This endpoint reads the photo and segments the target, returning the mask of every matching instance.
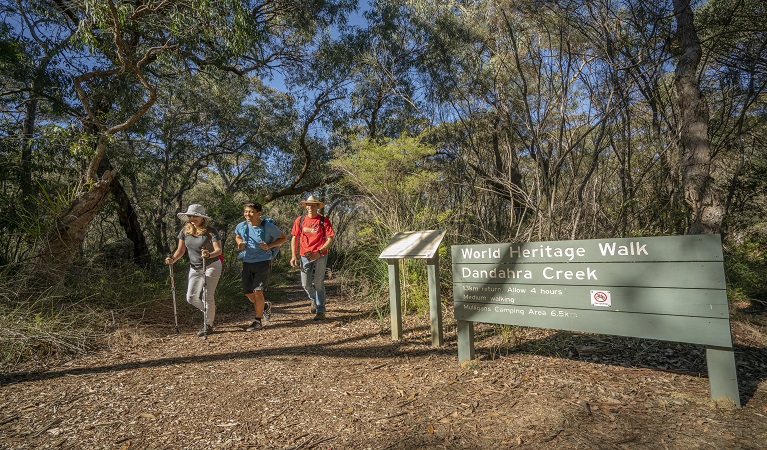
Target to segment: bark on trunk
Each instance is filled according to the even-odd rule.
[[[26,265],[26,275],[40,287],[45,287],[55,285],[63,278],[83,243],[89,225],[108,197],[116,172],[112,170],[107,170],[98,178],[87,179],[89,188],[81,193],[56,220],[56,224],[48,233],[35,252],[35,259]],[[96,146],[96,153],[104,154],[108,139],[105,134],[99,134]]]
[[[709,113],[707,104],[698,84],[698,68],[701,58],[701,47],[694,24],[694,16],[689,0],[673,0],[677,25],[677,39],[681,54],[676,68],[675,85],[678,95],[678,105],[680,112],[680,141],[682,156],[682,180],[685,192],[685,199],[692,212],[691,224],[688,234],[699,234],[720,233],[724,211],[722,197],[711,175],[711,156],[708,132]]]
[[[31,94],[26,107],[26,114],[23,124],[23,132],[20,167],[20,182],[22,193],[22,200],[25,205],[29,205],[29,198],[34,194],[34,185],[32,181],[32,149],[38,103],[37,93],[35,87],[36,83],[33,82],[33,86],[31,90]]]
[[[27,266],[31,270],[28,274],[35,280],[42,282],[44,286],[53,285],[64,277],[76,254],[84,241],[87,228],[106,200],[110,192],[110,187],[115,175],[115,171],[106,171],[100,179],[91,185],[90,189],[73,201],[67,209],[57,220],[56,226],[49,232],[37,254],[37,261]]]
[[[116,176],[109,187],[116,205],[119,221],[125,232],[127,237],[133,242],[133,258],[135,263],[142,267],[148,267],[150,260],[150,253],[135,210],[127,193]],[[100,174],[110,172],[115,172],[106,155],[102,160],[99,170]]]

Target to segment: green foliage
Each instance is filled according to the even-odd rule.
[[[391,232],[422,228],[423,224],[433,224],[436,220],[437,208],[429,205],[428,200],[423,194],[432,190],[440,179],[429,163],[429,157],[434,154],[434,149],[423,143],[421,139],[404,135],[396,139],[389,139],[379,142],[369,139],[358,141],[350,152],[339,152],[330,164],[345,174],[345,182],[364,195],[360,200],[360,207],[380,226]]]
[[[393,203],[397,201],[397,197],[416,196],[430,186],[436,179],[436,175],[428,171],[425,162],[426,158],[434,154],[434,149],[423,143],[419,138],[404,135],[396,139],[388,139],[381,143],[368,139],[357,142],[352,151],[344,155],[340,155],[332,161],[333,166],[346,173],[348,178],[360,189],[364,189],[372,196],[385,198],[390,197]]]
[[[764,281],[767,277],[767,255],[765,251],[767,247],[767,241],[763,238],[752,238],[729,247],[725,258],[725,267],[727,279],[728,297],[732,300],[746,301],[751,303],[756,310],[767,310],[767,285]]]
[[[399,138],[377,141],[369,139],[357,142],[353,151],[337,155],[330,164],[346,174],[345,180],[351,188],[364,194],[356,199],[356,209],[363,214],[354,217],[361,222],[352,225],[354,236],[354,248],[334,249],[342,254],[337,257],[343,269],[342,276],[352,285],[355,292],[362,292],[383,310],[387,309],[388,297],[388,268],[386,262],[377,258],[396,232],[429,229],[435,229],[450,216],[450,212],[434,202],[437,197],[430,195],[438,185],[440,174],[431,163],[434,152],[433,148],[423,143],[422,139],[404,135]],[[403,307],[406,311],[421,314],[429,310],[429,298],[426,267],[422,260],[402,260],[401,269]]]
[[[77,187],[69,191],[50,192],[42,186],[39,186],[40,194],[31,200],[35,203],[35,208],[30,211],[20,208],[15,209],[18,215],[14,224],[16,229],[25,233],[31,238],[38,238],[44,235],[54,223],[54,219],[60,215],[68,206],[77,194]]]
[[[388,269],[386,263],[378,258],[382,250],[388,242],[389,238],[385,231],[380,228],[368,224],[355,231],[355,243],[353,247],[334,245],[330,254],[331,260],[329,264],[336,267],[340,284],[339,291],[342,295],[349,295],[354,292],[354,299],[371,302],[380,316],[388,312],[388,299],[384,299],[388,290]]]
[[[401,289],[402,301],[402,306],[404,311],[414,313],[419,315],[428,314],[430,309],[428,280],[427,271],[425,260],[417,259],[406,259],[400,261],[400,267],[404,274],[401,278],[403,281],[403,285]]]

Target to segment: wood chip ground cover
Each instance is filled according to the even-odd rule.
[[[476,325],[477,361],[458,365],[453,312],[445,311],[445,347],[431,348],[427,317],[405,317],[405,338],[397,343],[390,339],[387,319],[382,323],[365,303],[332,295],[327,322],[313,322],[302,294],[295,288],[274,302],[274,315],[262,332],[243,331],[251,319],[247,314],[219,316],[216,332],[206,340],[196,337],[193,327],[184,327],[177,336],[171,324],[137,329],[105,351],[41,367],[30,367],[0,375],[0,449],[98,448],[141,449],[229,448],[320,449],[400,449],[433,448],[458,449],[544,448],[617,449],[758,449],[767,441],[767,365],[764,324],[750,318],[733,321],[742,409],[709,401],[704,349],[691,345],[523,328],[496,330],[493,325]]]

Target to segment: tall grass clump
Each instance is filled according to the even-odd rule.
[[[72,267],[62,282],[43,290],[37,290],[35,286],[8,267],[0,272],[0,364],[5,370],[29,362],[39,362],[51,357],[66,356],[86,353],[105,346],[111,342],[109,336],[116,330],[130,328],[135,329],[142,325],[162,323],[171,331],[173,324],[173,313],[168,271],[167,266],[142,269],[130,262],[105,264],[82,263]],[[175,277],[180,324],[192,320],[192,308],[184,308],[186,271],[178,267]]]
[[[53,288],[37,293],[24,291],[23,282],[10,275],[8,270],[4,270],[0,275],[0,368],[9,369],[25,362],[39,360],[53,356],[65,354],[82,354],[95,348],[106,316],[91,307],[85,299],[67,299],[65,291]]]
[[[390,239],[379,230],[374,227],[366,227],[355,231],[356,241],[353,247],[338,245],[331,251],[329,264],[336,268],[334,273],[338,281],[338,291],[340,295],[352,297],[356,300],[370,303],[372,309],[380,319],[389,314],[388,291],[388,267],[385,261],[377,258]]]
[[[343,173],[350,211],[344,215],[346,226],[340,244],[335,246],[334,252],[339,253],[335,266],[340,267],[347,292],[352,292],[358,297],[371,300],[378,315],[388,314],[388,266],[386,260],[377,259],[393,235],[399,232],[439,229],[446,217],[443,205],[430,196],[422,196],[422,192],[433,191],[442,182],[432,166],[436,149],[426,144],[423,136],[411,137],[404,134],[396,139],[363,139],[352,144],[353,151],[338,150],[332,162],[333,167]],[[410,259],[402,259],[399,265],[402,288],[403,306],[407,312],[421,313],[428,310],[428,289],[424,262]]]

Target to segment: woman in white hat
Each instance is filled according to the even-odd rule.
[[[190,268],[186,301],[204,313],[205,321],[202,328],[197,334],[202,337],[212,333],[216,309],[214,293],[222,272],[222,264],[219,256],[222,252],[220,240],[218,233],[210,224],[211,218],[207,215],[204,206],[197,204],[191,204],[185,213],[178,213],[178,217],[186,223],[183,229],[178,233],[178,245],[173,255],[166,258],[166,264],[173,264],[186,253],[188,253]],[[203,273],[203,257],[205,261],[205,273]]]

